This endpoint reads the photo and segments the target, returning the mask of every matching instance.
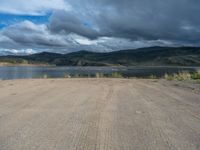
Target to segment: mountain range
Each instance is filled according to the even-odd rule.
[[[62,54],[56,53],[45,52],[28,55],[21,56],[17,55],[12,55],[0,56],[0,63],[19,64],[34,64],[32,65],[43,64],[61,66],[200,66],[200,47],[147,47],[149,48],[144,48],[124,50],[117,51],[104,53],[101,53],[86,51],[85,50],[66,54]]]

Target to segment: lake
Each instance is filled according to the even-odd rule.
[[[200,70],[200,67],[48,67],[22,66],[10,67],[6,67],[2,66],[4,67],[0,67],[0,79],[6,80],[7,79],[17,79],[38,78],[43,78],[44,76],[52,78],[62,78],[67,75],[69,75],[74,76],[79,75],[87,77],[88,76],[93,77],[97,73],[102,73],[108,75],[113,73],[114,72],[118,72],[122,74],[123,76],[128,77],[146,77],[151,75],[162,76],[166,73],[170,74],[177,73],[183,71],[195,72],[196,70]]]

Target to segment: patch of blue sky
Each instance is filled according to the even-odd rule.
[[[88,28],[92,28],[90,29],[94,28],[93,23],[89,21],[84,21],[83,25]]]
[[[13,24],[27,20],[28,20],[34,23],[39,24],[44,24],[48,23],[48,20],[51,14],[52,13],[49,13],[43,16],[36,16],[24,15],[20,15],[6,14],[0,13],[0,29]]]
[[[0,23],[0,29],[4,28],[5,26],[6,28],[6,24],[2,23]]]

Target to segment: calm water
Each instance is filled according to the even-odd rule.
[[[165,74],[166,73],[173,74],[171,73],[176,73],[182,71],[186,71],[195,72],[196,70],[200,70],[200,67],[34,67],[26,66],[28,67],[21,66],[17,66],[19,67],[0,67],[0,79],[13,79],[34,78],[41,78],[45,76],[52,78],[56,78],[63,77],[67,74],[72,75],[80,74],[83,76],[94,76],[98,71],[98,73],[111,74],[114,72],[118,72],[122,74],[127,77],[146,77],[152,75],[161,76]]]

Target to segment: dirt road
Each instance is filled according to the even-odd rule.
[[[0,81],[0,150],[200,150],[200,94],[193,89],[183,88],[165,81],[140,80],[136,79],[127,80],[121,79],[38,79],[36,80],[20,80]]]

